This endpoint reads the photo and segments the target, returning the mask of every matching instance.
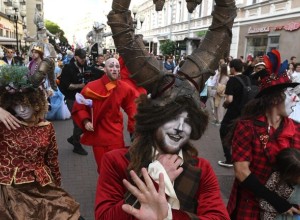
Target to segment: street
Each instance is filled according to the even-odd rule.
[[[72,120],[68,120],[64,121],[52,121],[55,127],[58,146],[59,148],[59,159],[62,176],[62,187],[76,199],[80,204],[81,215],[87,220],[94,220],[94,200],[97,177],[96,165],[94,159],[91,147],[85,147],[89,154],[86,156],[79,155],[72,152],[73,146],[67,142],[67,138],[71,136],[72,128]],[[198,149],[200,157],[203,157],[210,161],[219,181],[224,202],[227,203],[233,180],[233,168],[224,168],[217,165],[217,160],[223,160],[223,152],[220,141],[218,127],[209,123],[207,130],[199,141],[193,141],[194,146]],[[128,132],[124,131],[126,145],[130,144]],[[125,119],[126,124],[126,116]]]

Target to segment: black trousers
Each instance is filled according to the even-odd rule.
[[[79,144],[80,144],[80,137],[83,132],[82,131],[73,120],[73,132],[72,136],[73,142],[74,145]],[[71,100],[67,99],[66,102],[68,108],[70,112],[72,112],[72,108],[75,101],[73,100]]]
[[[220,136],[223,149],[224,155],[227,163],[232,161],[231,146],[229,143],[228,139],[228,135],[230,134],[232,128],[232,124],[231,122],[227,122],[227,123],[222,121],[219,132],[220,132]]]

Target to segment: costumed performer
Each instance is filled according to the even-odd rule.
[[[14,130],[7,129],[4,123],[0,123],[0,213],[1,219],[15,220],[24,219],[69,219],[76,220],[80,218],[79,208],[79,204],[65,191],[61,187],[61,175],[58,162],[58,149],[56,141],[54,127],[50,122],[44,120],[44,116],[48,109],[47,101],[43,91],[39,88],[35,88],[27,78],[28,71],[27,67],[10,66],[2,66],[0,69],[0,106],[19,119],[19,127]]]
[[[278,50],[273,50],[263,57],[266,69],[259,71],[259,81],[260,91],[255,99],[251,100],[244,108],[241,119],[237,121],[234,130],[232,141],[232,160],[234,164],[235,180],[228,203],[227,208],[232,220],[238,219],[253,220],[260,219],[260,211],[258,199],[264,199],[270,203],[278,213],[295,214],[300,214],[300,208],[293,205],[283,198],[272,192],[265,187],[266,182],[272,174],[276,155],[283,149],[290,147],[300,149],[300,124],[288,118],[299,99],[293,89],[299,83],[292,83],[289,78],[286,72],[288,63],[287,60],[281,64],[280,54]]]

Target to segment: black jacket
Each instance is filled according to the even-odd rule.
[[[75,100],[75,95],[78,91],[79,94],[81,91],[81,89],[70,90],[69,88],[70,84],[78,84],[85,83],[84,80],[84,69],[88,68],[87,67],[86,64],[83,68],[83,72],[81,73],[79,69],[75,63],[75,61],[76,60],[72,59],[69,64],[67,64],[63,67],[60,80],[59,87],[60,91],[64,94],[66,99]]]

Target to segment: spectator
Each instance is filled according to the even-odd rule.
[[[79,92],[80,93],[82,89],[85,85],[85,81],[84,74],[87,69],[86,56],[86,51],[82,49],[76,49],[74,58],[70,62],[69,64],[64,65],[62,70],[60,82],[59,87],[60,91],[64,94],[66,99],[66,103],[70,112],[71,112],[75,101],[75,94]],[[82,155],[87,155],[88,153],[82,146],[80,143],[80,135],[82,134],[82,130],[79,128],[75,122],[73,122],[73,131],[72,136],[67,139],[68,142],[74,146],[73,152]]]
[[[241,103],[243,94],[243,85],[235,77],[240,77],[246,83],[246,76],[242,75],[243,65],[240,59],[233,59],[230,63],[230,69],[232,77],[230,77],[226,85],[225,94],[225,100],[223,105],[227,110],[221,123],[220,132],[220,136],[222,144],[224,154],[225,158],[225,161],[218,161],[218,165],[226,167],[233,167],[231,160],[231,146],[227,143],[226,138],[232,126],[232,122],[240,116],[242,107]]]
[[[4,57],[2,58],[4,62],[5,62],[9,65],[17,65],[17,62],[14,58],[14,52],[15,54],[14,50],[10,49],[7,49]]]
[[[293,55],[290,59],[290,63],[294,64],[294,66],[297,62],[297,58],[294,56]]]
[[[173,57],[171,55],[167,55],[169,56],[166,56],[166,61],[165,59],[164,68],[168,71],[166,72],[173,73],[175,66],[173,61]]]
[[[227,81],[229,80],[229,78],[227,74],[227,64],[221,64],[220,66],[220,70],[217,75],[216,93],[214,99],[214,104],[215,112],[214,110],[216,120],[215,123],[218,127],[220,125],[223,119],[225,111],[225,109],[223,106],[223,104],[225,100],[225,93]]]

